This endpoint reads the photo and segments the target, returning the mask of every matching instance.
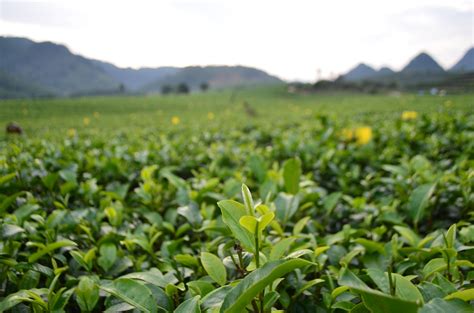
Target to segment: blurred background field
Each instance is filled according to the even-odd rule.
[[[473,94],[458,94],[441,97],[437,96],[409,94],[377,95],[346,93],[292,94],[288,92],[286,86],[279,86],[220,90],[187,95],[118,96],[46,99],[22,99],[1,101],[0,123],[4,125],[13,121],[20,124],[28,137],[44,136],[46,134],[51,137],[62,138],[74,131],[78,133],[95,133],[109,136],[122,131],[126,132],[144,130],[168,130],[187,129],[202,130],[212,128],[226,129],[259,124],[265,128],[272,125],[282,125],[286,123],[310,123],[316,115],[327,115],[341,123],[364,124],[399,119],[403,111],[413,111],[424,113],[443,111],[452,114],[470,114],[474,113]]]

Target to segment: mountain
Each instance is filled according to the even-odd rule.
[[[93,60],[93,63],[100,67],[109,75],[117,81],[125,85],[126,90],[136,91],[145,86],[155,81],[163,78],[169,75],[172,75],[178,72],[181,69],[174,67],[143,68],[136,69],[128,68],[121,68],[109,63],[97,60]]]
[[[395,74],[393,70],[387,67],[381,67],[378,71],[371,67],[363,63],[362,62],[343,76],[343,80],[354,82],[359,81],[376,79],[389,77]]]
[[[183,68],[175,73],[159,79],[149,84],[143,88],[143,91],[150,92],[157,92],[161,90],[162,86],[169,85],[176,85],[182,83],[187,84],[192,90],[198,89],[201,84],[205,83],[209,84],[210,88],[222,88],[236,86],[249,86],[257,84],[262,85],[279,83],[283,82],[278,78],[270,75],[265,72],[255,68],[240,66],[192,66]]]
[[[357,66],[344,75],[342,77],[344,81],[351,82],[358,82],[369,81],[387,84],[393,84],[395,83],[402,86],[426,83],[431,84],[446,79],[447,72],[430,56],[425,53],[420,53],[407,64],[400,72],[396,72],[387,67],[381,67],[378,71],[373,68],[362,63]]]
[[[372,78],[377,75],[377,71],[371,67],[363,63],[361,63],[344,75],[344,80],[351,81],[355,81],[367,79]]]
[[[38,98],[49,97],[53,96],[53,93],[40,87],[28,82],[22,80],[8,74],[0,70],[0,99],[17,98],[31,97]]]
[[[0,70],[9,75],[28,84],[37,86],[52,93],[62,96],[93,91],[94,92],[118,90],[119,86],[119,82],[107,74],[90,60],[78,55],[72,54],[65,46],[56,44],[51,42],[35,42],[25,38],[5,37],[0,37]]]
[[[455,72],[474,72],[474,47],[471,47],[465,54],[450,70],[450,71]]]
[[[422,52],[414,58],[403,68],[401,72],[405,74],[437,74],[445,72],[443,68],[430,56],[426,53]]]
[[[377,73],[377,76],[387,76],[394,75],[396,72],[391,69],[387,67],[383,67],[379,69]]]
[[[184,82],[192,89],[197,89],[202,83],[206,83],[212,88],[218,88],[244,85],[267,84],[282,82],[281,80],[262,71],[254,68],[239,66],[212,66],[200,67],[196,66],[183,68],[171,67],[143,68],[138,69],[126,68],[121,68],[107,62],[89,59],[72,53],[65,46],[49,42],[35,42],[26,38],[6,37],[0,36],[0,97],[41,97],[49,95],[60,96],[66,96],[116,93],[120,91],[133,92],[152,92],[161,91],[161,87],[165,85],[177,85]]]

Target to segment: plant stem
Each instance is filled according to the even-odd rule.
[[[256,268],[258,269],[260,266],[260,259],[259,252],[260,248],[259,243],[259,224],[258,220],[256,224],[255,235],[255,256]],[[260,308],[260,312],[263,313],[264,313],[264,291],[262,291],[259,295]]]
[[[450,257],[448,253],[446,251],[445,253],[446,257],[447,269],[446,267],[447,273],[447,277],[448,281],[450,281],[451,283],[452,280],[450,266]]]
[[[259,309],[257,304],[254,299],[253,301],[252,299],[252,306],[255,313],[258,313],[259,311]]]
[[[258,233],[259,226],[259,222],[256,223],[255,238],[255,251],[256,249],[255,256],[256,268],[258,269],[260,266],[259,249],[259,231]]]
[[[390,293],[393,297],[395,294],[395,287],[393,282],[392,271],[392,265],[390,262],[390,265],[388,267],[388,277]]]

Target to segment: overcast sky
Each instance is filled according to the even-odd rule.
[[[472,0],[357,0],[281,0],[196,0],[180,1],[166,0],[100,1],[74,0],[24,1],[0,0],[0,35],[27,37],[39,41],[51,41],[64,44],[74,52],[87,57],[108,61],[123,67],[206,65],[210,64],[243,65],[258,67],[285,79],[315,80],[318,68],[324,77],[341,73],[361,62],[377,67],[387,65],[397,70],[404,66],[410,58],[422,51],[428,52],[445,68],[453,65],[474,42],[474,13]]]

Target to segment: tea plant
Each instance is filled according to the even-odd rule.
[[[420,312],[472,312],[474,296],[474,214],[474,119],[472,115],[441,111],[409,118],[375,119],[361,131],[325,115],[313,115],[298,124],[270,120],[268,124],[212,129],[200,133],[182,129],[171,130],[167,136],[150,129],[110,137],[79,132],[72,133],[65,139],[13,138],[0,142],[0,311],[23,312],[109,312],[132,311],[157,312]]]

